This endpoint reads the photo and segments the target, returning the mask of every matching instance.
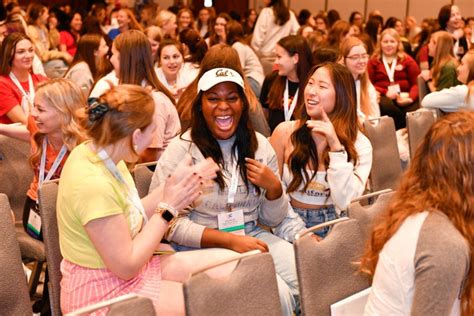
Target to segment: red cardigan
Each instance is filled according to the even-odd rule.
[[[397,64],[394,76],[395,82],[399,84],[401,92],[409,92],[410,98],[415,102],[418,98],[418,93],[417,78],[420,73],[420,70],[417,64],[413,58],[406,54],[405,55],[402,61],[399,57],[397,60]],[[381,93],[382,96],[386,95],[390,82],[382,61],[381,58],[370,58],[368,65],[368,73],[371,81],[377,91]]]

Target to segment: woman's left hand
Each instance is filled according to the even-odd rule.
[[[321,120],[310,120],[306,121],[307,127],[311,129],[313,133],[318,133],[324,135],[327,141],[328,146],[329,146],[331,151],[339,151],[342,146],[338,138],[333,125],[323,108],[321,106]]]
[[[267,191],[266,195],[267,199],[271,200],[276,199],[280,197],[282,193],[282,189],[280,180],[278,178],[268,166],[254,159],[249,158],[245,158],[247,171],[247,176],[251,183],[266,190]]]

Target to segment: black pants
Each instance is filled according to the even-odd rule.
[[[406,113],[414,111],[419,108],[419,103],[415,102],[406,106],[402,107],[398,105],[396,101],[390,99],[385,96],[381,96],[380,105],[381,116],[386,115],[394,119],[395,125],[396,130],[401,129],[406,127]]]

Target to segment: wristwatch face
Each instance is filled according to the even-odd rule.
[[[162,213],[162,217],[165,221],[170,222],[174,218],[173,214],[169,211],[168,210],[164,210]]]

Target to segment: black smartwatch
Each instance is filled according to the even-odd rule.
[[[155,211],[156,213],[160,214],[163,219],[167,222],[170,223],[176,217],[174,213],[173,214],[174,209],[173,209],[164,203],[160,203]]]

